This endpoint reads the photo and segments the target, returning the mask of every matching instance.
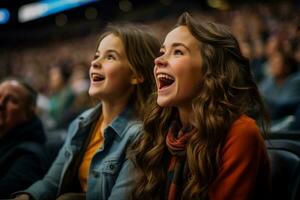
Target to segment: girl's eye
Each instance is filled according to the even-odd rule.
[[[177,49],[175,50],[174,51],[174,55],[183,55],[183,52],[181,50]]]
[[[160,51],[159,53],[159,57],[160,56],[164,55],[165,52],[164,51]]]
[[[98,53],[97,55],[96,53],[93,58],[95,60],[99,57]]]

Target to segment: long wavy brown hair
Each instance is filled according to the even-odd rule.
[[[201,56],[203,60],[202,73],[203,77],[202,82],[202,88],[198,95],[193,99],[192,105],[194,120],[191,122],[196,130],[191,137],[186,148],[186,159],[190,172],[190,176],[182,191],[182,199],[208,199],[208,191],[210,186],[217,176],[220,165],[220,160],[221,150],[228,132],[233,122],[240,116],[244,114],[260,120],[264,134],[269,120],[257,87],[251,75],[248,59],[242,56],[237,40],[226,26],[214,23],[198,23],[187,13],[183,13],[180,17],[176,26],[186,26],[190,32],[199,42]],[[136,167],[136,185],[133,194],[133,199],[165,199],[167,164],[167,149],[165,141],[166,135],[171,121],[177,111],[176,108],[158,106],[156,102],[157,95],[155,93],[152,98],[152,103],[148,108],[144,121],[144,133],[140,140],[134,144],[129,156]]]

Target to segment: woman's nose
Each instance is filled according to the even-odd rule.
[[[165,56],[159,56],[161,57],[157,57],[154,62],[156,63],[154,64],[158,67],[163,67],[167,65],[167,60],[163,57]]]

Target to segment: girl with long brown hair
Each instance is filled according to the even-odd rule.
[[[126,200],[131,196],[133,177],[128,175],[131,170],[130,163],[126,155],[127,149],[140,135],[142,125],[141,121],[147,100],[155,84],[152,74],[154,59],[159,53],[159,41],[143,27],[127,24],[122,26],[113,25],[107,27],[105,31],[100,37],[94,57],[89,68],[90,82],[89,95],[98,103],[95,107],[86,111],[75,119],[69,127],[66,141],[48,172],[43,179],[33,184],[15,199],[20,200],[34,199],[39,200],[80,200],[84,199],[93,200]]]
[[[254,118],[259,119],[263,132],[267,131],[268,118],[256,85],[251,75],[248,60],[242,56],[238,43],[226,26],[213,23],[197,23],[189,14],[185,13],[179,18],[177,25],[166,37],[160,51],[160,56],[155,59],[154,75],[156,80],[157,90],[153,97],[153,103],[148,108],[144,121],[144,133],[139,141],[135,143],[130,156],[136,168],[136,184],[132,199],[196,199],[227,200],[267,199],[269,190],[270,176],[269,161],[263,137]]]

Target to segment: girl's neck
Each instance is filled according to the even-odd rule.
[[[114,119],[116,117],[124,110],[127,104],[127,102],[119,102],[116,104],[110,103],[103,101],[102,102],[102,117],[101,130],[102,134],[104,130]]]

